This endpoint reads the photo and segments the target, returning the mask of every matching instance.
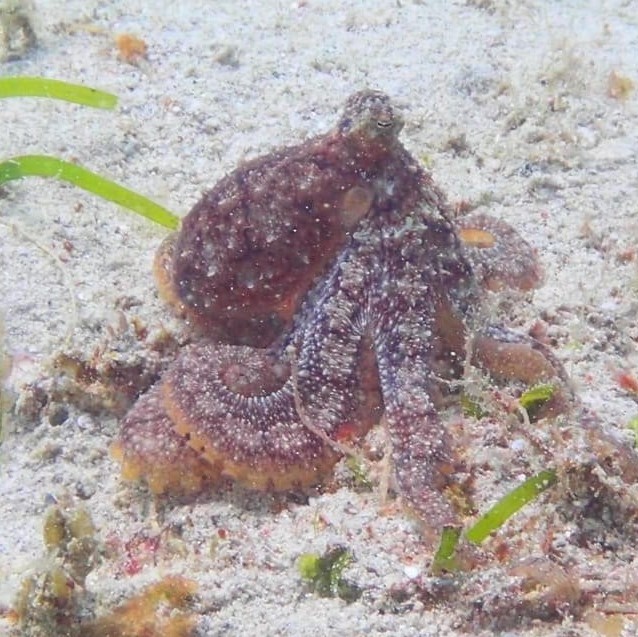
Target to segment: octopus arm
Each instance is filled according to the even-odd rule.
[[[173,463],[184,468],[184,457],[210,467],[212,473],[233,479],[250,488],[268,490],[287,490],[315,484],[330,472],[341,455],[343,443],[360,436],[379,420],[380,408],[377,373],[369,339],[361,328],[362,282],[366,275],[365,268],[346,251],[312,298],[312,310],[285,341],[268,349],[201,342],[184,349],[149,396],[141,398],[125,419],[116,452],[131,476],[146,475],[160,463],[165,466],[167,475]]]
[[[500,325],[491,325],[483,328],[471,337],[470,344],[472,355],[472,363],[487,371],[498,382],[519,381],[528,386],[543,383],[554,385],[554,391],[551,398],[535,416],[540,417],[550,416],[569,411],[577,402],[568,376],[562,364],[551,351],[534,338],[520,334]]]
[[[392,448],[392,455],[397,487],[406,505],[424,525],[424,535],[437,534],[444,525],[458,525],[457,515],[443,494],[455,466],[448,433],[438,417],[433,398],[436,391],[436,380],[432,372],[434,366],[434,350],[427,334],[433,321],[416,303],[414,309],[388,313],[376,328],[375,349],[377,354],[384,408],[384,417]]]

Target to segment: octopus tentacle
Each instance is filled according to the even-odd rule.
[[[134,429],[136,423],[146,424],[146,435],[156,425],[158,435],[171,438],[174,447],[182,449],[185,445],[218,473],[255,489],[285,490],[315,484],[330,471],[341,455],[342,443],[360,437],[379,419],[381,407],[377,370],[369,335],[359,328],[364,324],[359,317],[364,302],[366,269],[354,248],[346,251],[314,295],[311,314],[292,331],[288,338],[268,349],[210,343],[188,346],[165,373],[157,389],[152,392],[154,412],[148,409],[147,401],[141,400],[128,415],[123,424],[124,430]],[[129,467],[147,465],[138,449],[131,449],[127,439],[123,437],[119,456],[127,459]],[[295,355],[296,374],[291,374],[290,351]]]
[[[293,383],[289,365],[266,350],[248,347],[208,344],[185,348],[154,388],[140,399],[122,422],[120,438],[112,451],[123,464],[123,478],[135,479],[143,476],[154,493],[196,493],[207,483],[214,483],[222,477],[232,478],[247,487],[260,490],[290,490],[316,483],[332,469],[341,455],[305,426],[295,406]]]
[[[482,213],[478,213],[456,219],[454,223],[456,231],[463,245],[465,254],[472,266],[474,275],[483,288],[494,291],[511,288],[527,291],[540,286],[543,280],[543,273],[535,249],[521,237],[519,233],[506,222]]]
[[[566,412],[575,405],[576,399],[569,378],[562,364],[551,351],[535,339],[518,333],[499,325],[492,325],[482,329],[471,338],[470,347],[472,353],[471,363],[485,369],[496,381],[519,381],[528,386],[541,383],[553,384],[554,392],[551,398],[537,413],[538,417],[550,416]]]
[[[424,205],[415,211],[410,220],[391,233],[385,232],[383,238],[385,260],[381,266],[383,274],[373,297],[371,314],[374,318],[374,347],[377,354],[384,408],[384,416],[392,447],[392,456],[398,489],[405,502],[425,524],[424,532],[458,523],[458,516],[443,494],[455,467],[455,463],[448,433],[438,417],[435,404],[438,383],[434,373],[441,350],[439,334],[442,308],[448,308],[450,331],[463,333],[463,324],[455,318],[455,304],[463,306],[475,289],[459,244],[447,230],[450,222],[436,210]],[[424,224],[439,231],[427,233],[432,240],[426,244],[420,240]],[[447,285],[447,278],[455,280],[455,286]]]
[[[211,465],[219,467],[221,473],[251,488],[285,490],[315,483],[332,468],[339,456],[305,426],[296,410],[289,365],[273,358],[270,352],[249,347],[208,344],[190,349],[180,356],[164,377],[162,392],[165,407],[176,432],[186,437],[190,446]]]
[[[435,381],[427,373],[425,363],[411,357],[401,368],[382,375],[382,385],[385,409],[384,418],[391,444],[393,465],[398,488],[404,502],[429,529],[439,529],[444,525],[458,524],[458,516],[443,494],[454,468],[454,462],[449,435],[438,417],[431,395]]]
[[[443,494],[454,465],[449,436],[437,414],[434,397],[437,391],[437,382],[433,373],[436,348],[434,339],[430,338],[435,321],[433,314],[436,303],[431,293],[425,292],[410,299],[410,306],[397,307],[396,301],[381,299],[386,312],[379,316],[375,326],[375,349],[377,353],[384,406],[384,417],[392,448],[392,457],[398,489],[405,503],[426,524],[424,531],[458,523],[457,515]]]
[[[153,493],[160,494],[169,492],[173,494],[192,495],[200,493],[208,486],[218,481],[220,476],[219,468],[208,463],[192,448],[188,445],[188,441],[174,430],[173,423],[167,414],[161,396],[161,383],[158,383],[139,399],[120,424],[120,431],[118,439],[111,447],[111,453],[121,464],[121,474],[124,479],[133,481],[143,479]]]

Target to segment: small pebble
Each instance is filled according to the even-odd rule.
[[[404,568],[404,574],[410,579],[415,579],[421,575],[422,569],[421,567],[414,565],[410,565],[405,567]]]

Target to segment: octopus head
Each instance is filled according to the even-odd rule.
[[[354,94],[347,100],[344,111],[339,122],[338,130],[341,135],[362,145],[382,146],[389,147],[394,145],[404,124],[403,118],[386,94],[375,90],[364,90]]]

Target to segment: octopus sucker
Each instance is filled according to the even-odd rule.
[[[182,350],[155,387],[141,397],[124,419],[114,451],[127,478],[146,479],[154,492],[206,489],[216,481],[229,478],[249,488],[268,491],[303,488],[324,481],[338,461],[379,421],[387,429],[398,492],[407,508],[430,530],[459,522],[459,515],[445,494],[459,468],[452,441],[438,413],[440,379],[458,377],[468,356],[501,381],[552,382],[557,388],[553,411],[568,409],[572,398],[561,362],[537,342],[499,327],[476,327],[477,308],[488,290],[510,287],[528,291],[543,279],[536,253],[510,225],[481,214],[454,219],[444,194],[399,141],[404,119],[388,96],[379,91],[365,90],[350,96],[335,127],[325,134],[244,163],[205,194],[185,218],[179,232],[159,246],[154,269],[161,296],[195,327],[194,342]]]

